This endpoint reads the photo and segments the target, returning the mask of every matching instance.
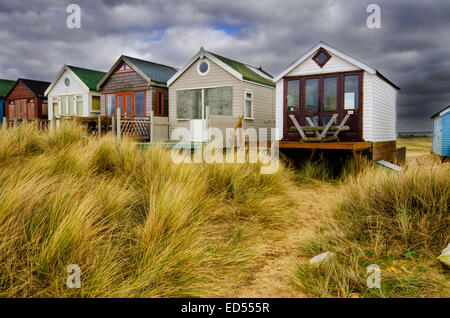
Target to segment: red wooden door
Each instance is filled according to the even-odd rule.
[[[34,100],[32,103],[30,99],[27,103],[27,117],[25,117],[29,119],[33,119],[36,117],[35,106]]]

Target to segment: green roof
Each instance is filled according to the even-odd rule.
[[[97,89],[97,85],[100,81],[106,74],[107,73],[103,72],[72,66],[68,65],[68,66],[80,79],[90,90],[95,90]]]
[[[0,98],[5,97],[13,87],[16,82],[17,81],[15,81],[0,79]]]
[[[211,52],[210,53],[217,58],[241,74],[242,74],[244,80],[245,80],[273,87],[276,87],[275,83],[267,78],[260,75],[256,72],[251,69],[254,69],[270,77],[272,77],[270,74],[260,68],[253,67],[249,65],[233,60],[224,57]]]

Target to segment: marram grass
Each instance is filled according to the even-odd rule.
[[[285,195],[289,186],[287,172],[282,166],[276,175],[260,175],[258,165],[234,164],[173,164],[169,150],[156,146],[145,150],[138,148],[135,142],[125,139],[118,143],[113,137],[91,138],[79,127],[69,124],[56,131],[40,133],[29,124],[0,132],[0,297],[202,297],[223,295],[255,266],[258,247],[254,240],[283,225],[293,204]],[[67,268],[72,263],[81,267],[81,289],[70,289],[66,287]]]

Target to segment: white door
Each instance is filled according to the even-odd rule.
[[[207,141],[206,130],[205,110],[204,99],[204,91],[202,88],[201,93],[201,118],[199,119],[194,119],[190,120],[190,132],[191,142],[205,142]]]
[[[190,132],[191,142],[202,142],[206,141],[205,135],[206,127],[206,120],[202,119],[193,119],[195,120],[190,120]]]

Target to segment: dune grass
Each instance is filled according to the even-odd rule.
[[[430,136],[399,136],[397,140],[397,146],[400,147],[406,147],[406,148],[408,152],[425,153],[430,153],[432,149],[432,137]]]
[[[449,207],[450,185],[450,165],[428,167],[410,167],[403,173],[399,174],[378,169],[368,169],[360,176],[347,178],[342,195],[331,220],[318,228],[315,235],[304,247],[306,254],[313,256],[328,251],[334,252],[337,256],[334,260],[315,266],[299,264],[296,270],[295,284],[310,296],[323,297],[423,297],[445,296],[445,282],[449,280],[449,275],[435,258],[450,241],[450,214]],[[367,286],[367,266],[375,264],[381,268],[381,289],[372,289]]]
[[[134,141],[124,139],[119,143],[112,137],[94,138],[74,124],[66,124],[56,131],[40,133],[32,126],[25,124],[13,129],[0,131],[0,297],[192,297],[221,296],[250,272],[257,264],[260,251],[256,240],[283,226],[294,204],[286,194],[290,185],[288,173],[283,166],[275,175],[260,175],[258,164],[174,164],[169,150],[156,146],[141,150]],[[80,289],[66,288],[67,268],[71,263],[79,265],[82,272]]]

